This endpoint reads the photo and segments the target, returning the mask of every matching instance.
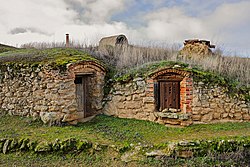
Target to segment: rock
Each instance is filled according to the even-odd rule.
[[[221,113],[216,113],[218,112],[214,113],[213,118],[216,119],[220,119],[221,117]]]
[[[40,111],[44,112],[48,110],[48,107],[47,106],[43,106],[37,105],[33,108],[35,109],[33,110]]]
[[[80,119],[77,121],[83,123],[88,122],[95,118],[97,116],[95,115],[92,116]]]
[[[53,112],[40,112],[40,117],[42,121],[46,124],[53,125],[57,125],[61,123],[64,115],[63,113]]]
[[[8,148],[11,142],[10,140],[6,140],[3,146],[3,153],[6,154],[8,150]]]
[[[78,141],[76,146],[77,148],[77,150],[83,150],[88,149],[92,147],[92,143],[91,143],[86,140],[81,140],[79,141]]]
[[[121,156],[121,161],[126,162],[126,163],[131,161],[138,160],[140,159],[138,155],[139,153],[139,151],[135,150],[134,151],[130,151],[125,153]]]
[[[178,150],[176,154],[178,156],[176,157],[185,158],[189,158],[193,157],[193,153],[194,155],[193,151],[187,150]]]
[[[235,119],[238,120],[242,120],[242,114],[238,112],[234,114]]]
[[[77,144],[77,140],[74,138],[70,138],[68,139],[67,139],[61,142],[60,145],[61,145],[60,150],[65,151],[74,150],[78,148],[76,148]]]
[[[34,151],[37,152],[48,152],[52,150],[51,146],[52,145],[47,142],[42,142],[38,143],[38,144],[35,149]]]
[[[146,152],[146,156],[149,157],[153,157],[166,155],[160,150],[155,150],[151,152]]]
[[[154,97],[144,97],[143,100],[143,104],[148,103],[154,103],[155,101]]]
[[[193,121],[192,120],[189,120],[185,121],[181,121],[180,125],[183,126],[188,126],[193,124]]]
[[[75,113],[69,114],[65,114],[62,120],[62,122],[71,122],[76,120],[80,120],[80,119],[84,118],[84,112],[77,112]]]
[[[76,120],[70,122],[66,122],[70,125],[77,125],[78,121]]]
[[[192,120],[195,121],[200,121],[201,119],[201,115],[200,114],[198,115],[192,115]]]
[[[128,101],[126,101],[126,105],[128,109],[140,109],[141,107],[141,106],[140,102]]]
[[[28,150],[28,144],[30,140],[27,138],[23,138],[25,139],[19,139],[21,140],[17,143],[20,145],[20,150]]]
[[[213,120],[213,113],[209,113],[204,115],[203,115],[201,119],[202,122],[209,122]]]
[[[250,115],[248,114],[243,114],[243,119],[247,121],[250,121]]]

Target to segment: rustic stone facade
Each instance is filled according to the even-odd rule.
[[[215,86],[209,87],[203,83],[193,81],[191,74],[184,71],[170,68],[172,69],[166,69],[158,70],[149,77],[145,79],[141,78],[136,78],[127,83],[115,83],[107,99],[107,103],[104,109],[104,114],[111,115],[123,118],[132,118],[157,122],[162,124],[187,126],[193,123],[208,123],[228,121],[250,121],[250,104],[245,101],[230,97],[227,92],[226,88]],[[179,74],[182,79],[180,82],[180,109],[174,109],[170,108],[162,110],[157,107],[157,101],[155,97],[155,89],[154,85],[161,76],[168,76],[168,74]]]
[[[96,114],[103,113],[123,118],[133,118],[143,120],[147,120],[168,125],[177,125],[186,126],[195,123],[209,123],[227,121],[250,121],[250,106],[249,102],[235,98],[229,97],[227,88],[217,86],[209,86],[202,82],[193,81],[192,74],[176,67],[170,68],[160,69],[154,72],[146,78],[138,77],[126,83],[115,82],[110,92],[103,102],[103,89],[105,82],[105,69],[98,63],[91,61],[83,61],[73,64],[69,64],[65,70],[55,69],[51,66],[47,65],[7,64],[1,67],[0,74],[0,102],[1,110],[13,115],[30,116],[41,119],[44,123],[53,124],[59,124],[63,122],[67,122],[71,124],[75,124],[85,118]],[[173,108],[169,107],[161,108],[159,101],[162,90],[159,88],[160,82],[177,82],[179,87],[179,99],[178,107]],[[85,101],[87,106],[86,110],[79,109],[76,78],[82,77],[87,78],[85,86],[87,91]]]
[[[116,83],[113,87],[111,91],[111,92],[107,98],[107,103],[104,108],[104,113],[108,115],[119,116],[117,117],[126,118],[133,118],[137,119],[154,121],[156,120],[156,116],[154,115],[155,107],[155,101],[153,95],[153,90],[152,83],[148,83],[142,78],[135,78],[135,79],[126,84]]]
[[[213,54],[211,48],[215,48],[215,45],[212,45],[211,46],[210,41],[205,40],[193,39],[191,40],[185,40],[184,45],[184,46],[180,51],[180,56],[188,58],[200,59],[201,58],[206,57]]]
[[[145,79],[141,78],[136,78],[132,81],[126,84],[116,83],[111,91],[112,93],[108,96],[108,101],[104,109],[104,114],[112,115],[124,118],[132,118],[153,121],[164,124],[177,125],[181,125],[185,126],[191,124],[190,116],[192,111],[192,79],[187,72],[174,69],[160,69],[155,72],[149,77]],[[174,73],[180,75],[182,78],[180,82],[180,109],[178,110],[172,109],[160,111],[157,107],[157,103],[155,97],[156,91],[153,85],[157,84],[159,77],[164,76],[167,74],[172,74]]]
[[[0,102],[1,110],[5,111],[11,115],[31,116],[36,118],[40,118],[44,123],[53,124],[59,124],[62,122],[66,122],[74,124],[84,118],[84,114],[78,111],[78,108],[76,100],[76,86],[74,82],[76,76],[80,73],[82,74],[91,72],[90,82],[93,83],[91,91],[89,92],[91,99],[91,107],[95,112],[91,114],[99,113],[102,108],[102,102],[105,71],[103,67],[96,63],[86,61],[69,65],[66,71],[59,70],[47,65],[40,65],[36,66],[32,65],[22,64],[7,65],[3,66],[0,72]]]
[[[218,86],[209,86],[202,82],[197,82],[194,84],[193,91],[193,103],[192,120],[196,123],[206,123],[219,122],[242,121],[250,121],[250,103],[235,97],[234,98],[229,96],[227,92],[227,88],[222,87]]]

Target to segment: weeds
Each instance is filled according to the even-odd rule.
[[[215,51],[215,54],[211,56],[206,56],[201,59],[194,56],[190,58],[186,58],[182,56],[179,56],[180,47],[172,46],[168,46],[148,45],[146,47],[140,46],[134,46],[130,45],[127,47],[113,47],[109,46],[103,50],[98,50],[98,47],[91,45],[87,45],[82,43],[71,41],[70,46],[75,49],[81,50],[104,62],[107,66],[112,67],[119,71],[127,71],[132,68],[136,68],[144,64],[163,60],[176,62],[180,62],[191,65],[189,67],[198,67],[206,71],[207,70],[217,73],[222,76],[226,76],[240,83],[239,86],[244,85],[249,87],[250,81],[250,59],[235,56],[233,57],[227,56],[223,56],[220,51]],[[23,50],[19,52],[13,53],[12,57],[13,57],[12,61],[15,61],[15,58],[20,56],[20,58],[29,58],[33,61],[37,60],[38,61],[47,56],[43,54],[38,54],[34,52],[34,48],[38,49],[55,48],[64,48],[66,44],[62,42],[56,43],[48,43],[44,42],[40,43],[36,42],[22,45],[21,47],[25,48],[29,48],[26,54]],[[7,59],[6,57],[2,57],[0,61],[3,59]],[[0,55],[0,57],[5,55],[0,53]]]

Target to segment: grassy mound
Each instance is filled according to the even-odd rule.
[[[16,48],[11,46],[0,44],[0,53],[11,51],[18,49]]]
[[[4,64],[7,63],[18,63],[39,64],[53,64],[57,66],[64,66],[69,63],[86,60],[99,61],[85,52],[80,50],[67,48],[54,48],[52,49],[20,49],[2,53],[0,53],[0,63]]]

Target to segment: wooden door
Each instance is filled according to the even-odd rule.
[[[162,110],[166,108],[172,108],[179,109],[180,107],[180,83],[175,81],[171,82],[165,81],[167,82],[160,82],[160,106],[161,110]]]
[[[87,108],[87,99],[88,91],[87,84],[88,84],[87,80],[87,76],[78,76],[80,77],[76,77],[75,81],[76,87],[76,97],[78,108],[78,112],[84,112],[85,117],[86,116]]]

